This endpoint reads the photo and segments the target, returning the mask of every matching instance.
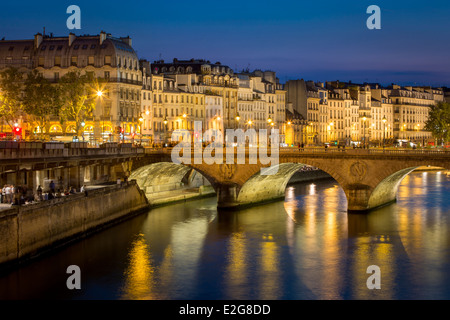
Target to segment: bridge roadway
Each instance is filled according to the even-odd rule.
[[[294,148],[280,148],[278,154],[274,154],[271,163],[261,163],[260,158],[251,163],[248,148],[244,150],[238,148],[233,157],[233,163],[227,163],[226,152],[224,147],[222,162],[219,155],[213,154],[218,163],[194,162],[195,153],[192,148],[185,155],[193,161],[181,164],[201,173],[211,184],[217,194],[219,208],[234,208],[251,205],[284,197],[285,188],[291,176],[304,165],[314,166],[332,176],[342,187],[347,197],[349,211],[366,211],[395,201],[398,186],[404,177],[416,168],[423,166],[432,166],[450,169],[450,152],[438,150],[376,149],[363,149],[309,148],[302,149]],[[115,180],[119,177],[136,178],[138,185],[152,164],[163,162],[170,166],[180,166],[172,162],[173,148],[156,149],[128,147],[130,148],[113,147],[115,148],[87,148],[50,150],[32,149],[0,149],[0,162],[1,184],[8,183],[26,185],[35,189],[39,184],[44,185],[44,180],[55,179],[61,176],[67,184],[77,187],[83,184],[92,184]],[[261,175],[261,168],[265,168],[276,164],[273,174]],[[244,154],[244,163],[237,163],[238,156]],[[158,174],[162,177],[167,173],[162,171]],[[207,153],[204,147],[199,154]]]

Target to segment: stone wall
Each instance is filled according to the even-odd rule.
[[[148,207],[148,202],[144,193],[138,187],[135,181],[130,181],[128,185],[121,186],[117,185],[112,185],[89,191],[87,196],[83,193],[77,194],[29,205],[13,207],[0,212],[0,264],[17,260],[31,258],[44,251],[49,250],[115,222],[125,219]]]

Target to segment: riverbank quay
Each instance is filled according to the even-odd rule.
[[[83,193],[79,193],[68,196],[26,205],[14,206],[0,211],[0,269],[9,265],[18,263],[32,259],[46,252],[50,251],[133,216],[149,208],[149,204],[144,192],[140,190],[135,181],[133,180],[127,183],[101,186]]]

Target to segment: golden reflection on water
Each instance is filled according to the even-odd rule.
[[[429,194],[430,184],[439,185],[450,180],[448,175],[449,171],[441,171],[433,173],[421,172],[411,175],[404,179],[402,184],[399,189],[398,198],[410,204],[407,208],[399,207],[397,213],[399,220],[399,226],[398,230],[406,252],[411,260],[412,273],[417,274],[417,282],[421,281],[432,287],[436,287],[433,291],[434,295],[439,295],[439,291],[443,290],[442,284],[448,277],[448,271],[438,267],[445,261],[448,261],[448,250],[441,250],[444,248],[448,248],[450,243],[450,236],[448,227],[449,219],[448,215],[450,212],[444,212],[438,207],[432,212],[428,211],[429,202],[438,201],[447,201],[446,195],[442,194],[439,189],[433,194]],[[430,174],[433,178],[429,180]]]
[[[343,190],[336,186],[330,186],[318,191],[316,184],[311,184],[306,187],[307,193],[299,198],[287,198],[284,206],[290,221],[294,221],[293,231],[289,233],[288,243],[291,247],[297,275],[303,284],[315,295],[322,299],[334,299],[339,298],[339,290],[343,281],[341,273],[343,265],[341,259],[345,253],[340,246],[339,239],[346,230],[345,216],[338,211]]]
[[[149,247],[145,240],[144,235],[140,234],[136,240],[132,244],[132,246],[129,252],[129,265],[125,272],[126,278],[123,291],[124,291],[123,299],[131,300],[148,299],[155,299],[154,291],[155,287],[154,274],[154,268],[152,265],[152,261]]]
[[[280,278],[279,261],[280,261],[278,245],[273,241],[272,235],[268,234],[263,234],[262,238],[261,247],[260,261],[258,262],[261,267],[259,277],[259,300],[272,300],[279,299],[279,294]]]
[[[142,235],[135,240],[130,251],[123,298],[128,299],[157,299],[162,297],[161,293],[179,288],[188,293],[197,290],[196,286],[206,275],[199,273],[199,266],[210,263],[210,258],[204,254],[205,246],[213,247],[224,242],[222,257],[214,257],[214,265],[210,265],[212,281],[219,281],[226,298],[235,299],[279,299],[283,297],[284,267],[293,269],[296,279],[288,284],[293,286],[297,283],[308,290],[315,299],[395,299],[398,288],[397,278],[407,271],[401,268],[407,264],[412,276],[406,282],[415,285],[436,285],[445,280],[446,273],[438,267],[445,260],[450,241],[446,214],[438,210],[428,213],[427,199],[430,188],[428,180],[432,174],[419,173],[407,176],[398,189],[398,203],[366,214],[347,214],[345,193],[335,182],[311,184],[298,188],[290,187],[286,189],[286,202],[253,208],[232,214],[213,223],[211,218],[186,216],[180,221],[167,224],[170,228],[169,243],[164,246],[164,252],[158,266],[151,258],[155,253]],[[381,268],[381,290],[369,290],[366,285],[368,277],[367,268],[375,264]],[[291,265],[286,265],[286,252],[290,254]],[[156,223],[147,232],[152,233],[159,228]],[[437,181],[448,180],[448,176],[440,175]]]
[[[247,242],[243,232],[234,232],[230,237],[229,241],[226,273],[225,290],[230,297],[235,297],[235,299],[246,299],[249,293],[248,291],[249,285],[248,280],[247,247]]]

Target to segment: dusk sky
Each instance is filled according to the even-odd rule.
[[[247,68],[276,71],[282,83],[290,79],[301,79],[319,81],[340,81],[392,83],[443,86],[450,86],[450,0],[416,1],[357,0],[341,1],[330,0],[312,1],[265,1],[247,0],[207,1],[85,1],[39,1],[3,2],[0,12],[0,38],[13,39],[30,39],[45,26],[47,35],[52,32],[55,36],[67,36],[70,31],[66,26],[66,21],[69,16],[66,12],[68,6],[74,4],[81,8],[81,30],[74,30],[75,35],[96,34],[103,30],[115,36],[130,36],[139,57],[152,61],[160,59],[170,61],[174,58],[182,59],[201,58],[214,62],[219,61],[237,71]],[[365,12],[370,5],[378,5],[381,9],[381,30],[369,30],[366,26],[366,21],[370,15]]]

